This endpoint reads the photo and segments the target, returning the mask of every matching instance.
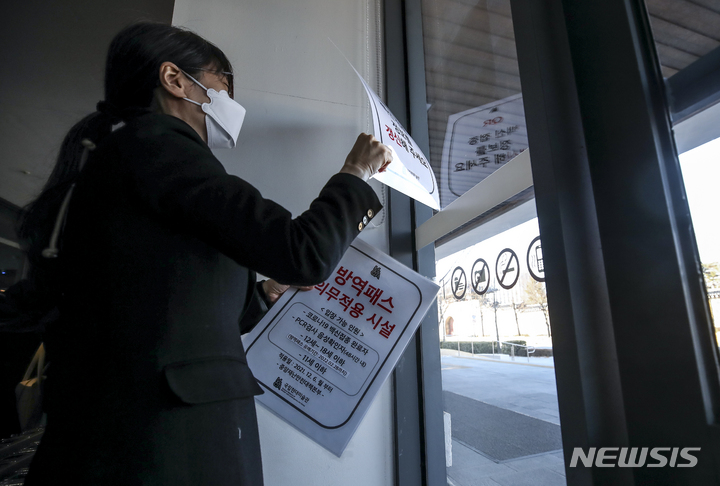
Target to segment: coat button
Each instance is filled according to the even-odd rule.
[[[362,230],[364,226],[364,225],[361,221],[358,226],[358,230],[361,231],[362,231]]]
[[[362,221],[364,225],[367,225],[368,224],[368,220],[367,216],[364,216]]]
[[[372,209],[369,209],[367,212],[367,216],[370,218],[372,218],[374,215],[374,213]]]

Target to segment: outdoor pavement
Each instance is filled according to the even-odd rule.
[[[445,408],[452,415],[452,466],[447,468],[448,486],[565,486],[566,482],[560,437],[559,419],[553,362],[552,358],[528,358],[516,357],[513,362],[509,357],[491,356],[473,357],[468,353],[442,349],[442,371]]]

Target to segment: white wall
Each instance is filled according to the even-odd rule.
[[[328,38],[332,39],[369,83],[379,91],[378,78],[377,6],[375,0],[307,0],[300,2],[282,0],[176,0],[172,23],[189,28],[217,44],[230,58],[236,74],[235,97],[248,110],[236,150],[215,152],[229,171],[251,182],[267,197],[280,203],[297,215],[306,209],[328,179],[340,169],[359,132],[373,130],[365,95],[355,74]],[[393,424],[391,383],[386,383],[341,458],[334,456],[258,404],[258,414],[266,486],[305,485],[383,486],[393,484]],[[387,227],[383,210],[374,220],[378,227],[363,230],[362,238],[387,252]]]

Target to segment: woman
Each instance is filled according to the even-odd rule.
[[[105,77],[105,100],[98,104],[99,112],[87,116],[66,136],[55,171],[42,194],[28,210],[21,227],[34,268],[35,299],[42,295],[43,311],[58,308],[60,318],[48,326],[44,337],[50,366],[46,386],[47,429],[26,478],[26,485],[64,484],[103,485],[262,485],[262,471],[253,396],[262,393],[246,364],[240,333],[249,330],[289,285],[310,286],[326,280],[353,239],[381,207],[366,179],[390,162],[390,151],[369,135],[361,134],[339,173],[332,177],[308,210],[294,220],[288,211],[261,196],[251,185],[227,173],[208,147],[234,146],[245,110],[232,100],[232,68],[221,50],[193,33],[165,25],[144,23],[129,27],[116,36],[109,49]],[[48,247],[61,203],[75,182],[59,242],[59,257],[53,260],[54,247]],[[255,271],[274,279],[255,285]]]

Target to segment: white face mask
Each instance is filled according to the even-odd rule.
[[[183,71],[183,73],[206,91],[207,95],[210,99],[210,103],[199,103],[188,98],[184,99],[201,107],[206,114],[207,141],[209,148],[234,148],[247,111],[238,103],[230,98],[226,90],[217,91],[212,88],[208,89],[191,76]]]

